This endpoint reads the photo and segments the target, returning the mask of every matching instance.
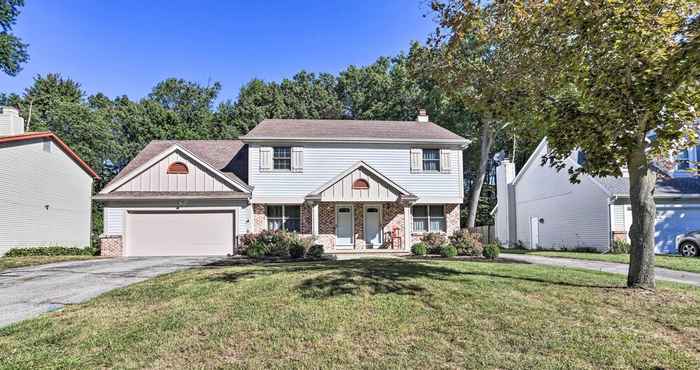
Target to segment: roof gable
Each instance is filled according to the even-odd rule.
[[[417,197],[364,162],[360,161],[333,178],[308,195],[306,199],[313,199],[325,201],[395,201],[401,199],[413,199]],[[366,181],[367,188],[358,188],[354,186],[357,180],[362,180]]]
[[[249,193],[252,189],[236,176],[232,174],[226,175],[210,164],[176,143],[156,155],[150,156],[152,152],[145,149],[142,153],[146,152],[145,156],[137,157],[112,181],[99,193],[106,194],[117,190],[132,191],[132,186],[125,185],[134,179],[141,181],[140,177],[149,171],[153,172],[145,175],[150,177],[157,176],[166,172],[164,168],[158,168],[179,161],[194,166],[195,173],[186,175],[195,183],[198,178],[205,183],[209,180],[210,184],[192,190],[196,191],[219,190],[219,191],[234,190]],[[176,191],[182,191],[183,186],[175,185],[173,190],[171,186],[164,187],[158,184],[159,191],[165,188]],[[213,183],[214,178],[225,188],[218,186]],[[183,188],[188,189],[189,187],[186,183]]]
[[[89,175],[98,181],[101,177],[85,162],[66,144],[57,136],[51,132],[31,132],[23,134],[6,136],[0,137],[0,144],[7,143],[12,143],[42,139],[50,139],[68,156]]]

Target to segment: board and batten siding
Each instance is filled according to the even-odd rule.
[[[582,247],[604,250],[608,249],[610,238],[610,211],[607,194],[587,176],[582,176],[580,184],[572,184],[566,171],[558,171],[548,166],[541,166],[538,159],[529,166],[515,185],[516,216],[517,222],[517,239],[530,248],[530,217],[540,217],[545,221],[539,224],[539,235],[540,247],[552,249]],[[537,159],[543,154],[539,152]],[[546,150],[545,145],[542,152]]]
[[[358,168],[338,181],[321,193],[321,200],[325,202],[352,201],[377,202],[393,202],[398,200],[398,195],[383,182],[375,176],[360,168]],[[353,189],[353,183],[359,179],[366,179],[369,185],[368,189]]]
[[[165,158],[139,174],[115,190],[115,192],[124,191],[196,191],[200,192],[207,191],[231,191],[238,190],[227,184],[209,173],[206,169],[177,152],[173,152]],[[169,165],[176,162],[180,162],[185,164],[188,168],[188,174],[168,174],[167,171]]]
[[[308,143],[303,145],[303,169],[297,172],[269,170],[261,169],[261,146],[255,143],[249,146],[250,173],[249,182],[254,188],[254,200],[261,199],[268,203],[276,201],[290,203],[302,203],[306,195],[314,191],[359,161],[364,162],[408,191],[418,196],[420,202],[438,201],[442,199],[449,198],[460,203],[463,196],[461,186],[461,150],[449,150],[449,172],[433,172],[411,173],[411,146],[395,144],[364,144]]]
[[[91,202],[93,179],[64,152],[50,140],[34,140],[0,145],[0,256],[13,247],[43,246],[52,245],[85,247],[90,245],[91,220]]]

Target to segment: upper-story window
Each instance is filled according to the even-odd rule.
[[[267,207],[266,214],[268,222],[268,230],[284,230],[292,232],[300,232],[300,206],[296,205],[269,205]]]
[[[681,151],[677,157],[676,160],[676,170],[681,171],[685,171],[689,170],[691,166],[690,163],[690,155],[689,149],[684,149],[686,150]]]
[[[276,170],[291,170],[291,147],[273,147],[273,168]]]
[[[423,171],[429,171],[440,172],[440,149],[423,149],[422,152],[423,159],[422,163]]]

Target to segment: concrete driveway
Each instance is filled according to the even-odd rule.
[[[0,274],[0,327],[58,309],[67,304],[75,304],[83,302],[108,291],[142,281],[163,274],[199,266],[219,260],[225,257],[134,257],[65,262],[3,270]]]

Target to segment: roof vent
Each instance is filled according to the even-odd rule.
[[[429,117],[425,109],[420,109],[418,113],[417,120],[417,122],[429,122]]]
[[[18,110],[10,107],[0,106],[0,136],[17,135],[24,133],[24,121],[22,117],[20,117]]]

